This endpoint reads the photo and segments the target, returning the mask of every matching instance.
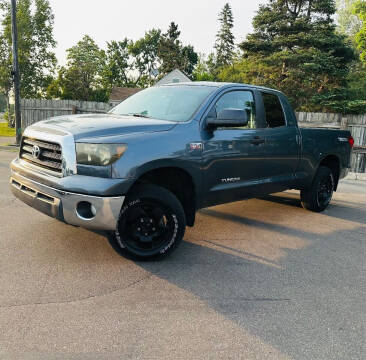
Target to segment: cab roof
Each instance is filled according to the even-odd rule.
[[[232,87],[240,87],[244,86],[258,90],[265,90],[280,93],[282,93],[278,90],[266,87],[241,83],[220,82],[202,81],[193,81],[191,82],[172,83],[161,85],[162,86],[206,86],[219,88]]]

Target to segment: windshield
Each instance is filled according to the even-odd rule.
[[[186,121],[190,119],[198,108],[203,102],[216,88],[208,86],[165,86],[161,87],[153,87],[142,91],[128,98],[110,111],[110,113],[120,115],[131,115],[135,116],[180,122]]]

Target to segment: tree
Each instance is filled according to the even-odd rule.
[[[202,52],[199,56],[198,62],[192,74],[192,76],[194,81],[214,81],[215,79],[210,67],[210,56],[207,60],[205,56]]]
[[[336,5],[337,3],[337,15],[338,31],[343,34],[354,38],[355,34],[360,30],[362,23],[356,14],[354,14],[354,6],[357,0],[337,0]]]
[[[220,28],[216,36],[215,48],[216,52],[216,59],[217,67],[225,66],[231,64],[233,60],[235,47],[234,40],[235,39],[233,34],[232,29],[234,25],[234,21],[231,6],[227,3],[226,3],[220,13],[218,19],[220,23]]]
[[[91,37],[85,35],[81,41],[71,48],[67,50],[67,65],[59,69],[58,78],[49,86],[48,91],[49,97],[57,97],[64,99],[92,101],[108,101],[108,96],[107,91],[102,85],[102,73],[105,68],[105,52],[101,50]]]
[[[198,61],[198,54],[196,53],[191,45],[183,46],[179,39],[180,35],[180,31],[178,30],[178,26],[172,21],[166,33],[164,33],[161,37],[158,48],[158,54],[161,64],[159,71],[162,76],[178,68],[184,72],[188,75],[191,75],[194,68]]]
[[[102,71],[102,78],[103,86],[110,91],[115,85],[121,87],[126,86],[130,83],[129,76],[129,72],[131,69],[130,62],[130,58],[129,47],[130,41],[126,38],[122,41],[112,41],[107,43],[106,59],[104,67]]]
[[[360,57],[362,62],[366,65],[366,3],[360,0],[355,3],[354,12],[360,19],[362,21],[362,25],[355,38],[356,39],[357,47],[360,52]]]
[[[297,109],[312,110],[321,110],[312,96],[330,92],[345,87],[350,63],[356,58],[353,49],[347,42],[344,36],[336,33],[333,18],[336,10],[334,0],[270,0],[268,4],[260,6],[259,10],[253,21],[254,30],[240,46],[243,52],[243,57],[256,66],[259,72],[249,71],[245,74],[251,74],[250,82],[258,82],[257,74],[260,74],[260,82],[277,88],[285,92],[289,96],[290,100]]]
[[[140,39],[135,42],[131,42],[129,48],[130,54],[132,58],[132,68],[136,71],[138,75],[134,81],[134,86],[149,86],[153,84],[155,80],[159,66],[159,59],[158,54],[159,46],[161,39],[161,30],[153,29],[147,32],[146,32],[144,37]]]
[[[4,96],[6,101],[6,105],[7,113],[10,114],[10,105],[9,96],[13,85],[12,74],[12,64],[11,59],[9,55],[11,51],[9,44],[6,38],[1,33],[0,38],[0,91]]]
[[[56,66],[56,58],[53,49],[56,44],[53,35],[54,16],[48,0],[18,0],[17,5],[17,15],[19,59],[19,63],[21,78],[21,95],[23,98],[32,97],[43,97],[52,75]],[[11,46],[12,42],[11,33],[11,18],[10,5],[8,2],[0,3],[0,9],[2,13],[1,23],[4,28],[0,35],[0,42],[4,53],[0,54],[3,59],[0,72],[4,73],[8,72],[6,64],[12,64],[12,59]]]

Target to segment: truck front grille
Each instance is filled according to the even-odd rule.
[[[23,137],[20,152],[20,158],[32,164],[41,168],[55,172],[60,175],[62,174],[62,150],[60,145],[58,144],[43,140],[39,140],[27,137]]]

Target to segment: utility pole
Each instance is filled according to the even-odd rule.
[[[11,9],[12,31],[12,44],[13,66],[13,70],[12,74],[13,74],[14,83],[15,113],[16,142],[16,145],[20,146],[21,138],[21,123],[20,100],[20,77],[19,73],[18,52],[18,34],[17,30],[16,9],[16,0],[11,0]]]

